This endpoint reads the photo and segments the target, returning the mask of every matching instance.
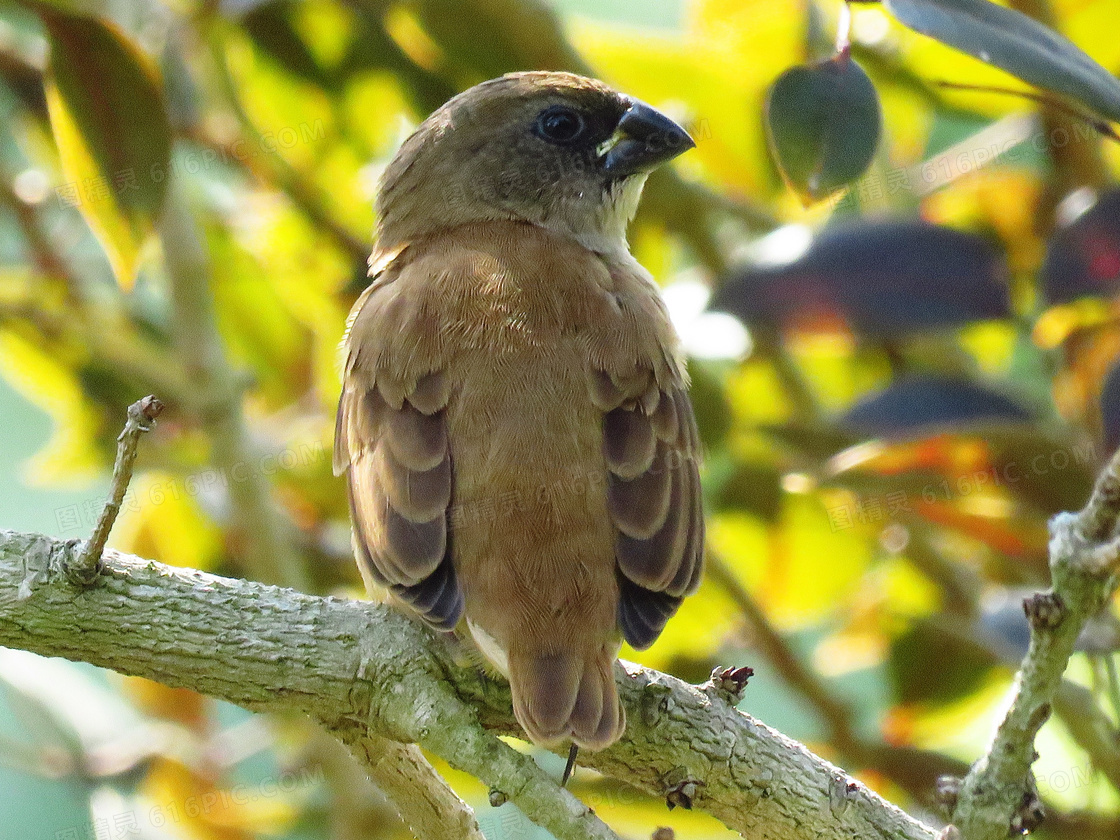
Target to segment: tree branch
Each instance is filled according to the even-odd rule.
[[[256,711],[297,711],[310,715],[347,744],[367,764],[376,759],[383,738],[424,747],[503,792],[533,820],[562,840],[615,837],[595,815],[526,757],[496,738],[495,734],[518,734],[506,688],[455,662],[448,644],[424,627],[385,606],[308,595],[248,581],[223,578],[107,551],[97,586],[79,591],[62,572],[80,545],[38,535],[0,532],[0,644],[87,662],[213,695]],[[709,812],[734,829],[759,840],[880,838],[931,840],[936,834],[801,746],[735,709],[715,684],[696,687],[651,670],[628,664],[620,686],[629,721],[624,739],[604,752],[582,755],[584,763],[650,793]]]
[[[118,447],[113,471],[109,498],[102,510],[92,536],[74,563],[66,568],[73,584],[90,585],[99,574],[101,557],[111,529],[117,518],[131,478],[140,436],[144,432],[149,431],[163,408],[163,404],[154,396],[150,395],[128,406],[126,425],[117,439]]]
[[[1004,840],[1009,830],[1018,835],[1042,819],[1029,770],[1036,756],[1033,741],[1049,716],[1070,657],[1085,622],[1100,611],[1116,591],[1119,549],[1117,521],[1120,516],[1120,451],[1101,474],[1087,506],[1077,514],[1061,513],[1050,522],[1050,563],[1053,590],[1030,597],[1023,603],[1031,626],[1030,646],[1017,676],[1015,697],[987,752],[963,779],[954,811],[954,823],[966,840]]]

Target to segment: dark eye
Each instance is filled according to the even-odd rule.
[[[559,144],[570,144],[579,139],[584,132],[586,126],[583,116],[577,111],[564,106],[553,106],[543,111],[538,117],[535,126],[535,130],[538,135],[547,141]]]

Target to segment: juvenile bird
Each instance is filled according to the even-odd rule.
[[[484,82],[451,99],[423,122],[390,162],[380,186],[370,284],[351,311],[344,343],[344,384],[336,424],[334,471],[346,474],[357,563],[370,590],[385,589],[436,629],[454,629],[461,621],[479,649],[510,681],[516,718],[532,741],[547,746],[566,739],[589,749],[602,749],[620,737],[626,723],[612,673],[622,638],[638,649],[650,646],[701,576],[704,530],[697,462],[699,442],[678,342],[651,276],[631,255],[624,236],[649,171],[695,145],[685,131],[660,112],[595,80],[560,72],[524,72]]]

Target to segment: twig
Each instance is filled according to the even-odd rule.
[[[97,579],[101,568],[101,557],[111,529],[117,517],[131,479],[140,435],[154,427],[155,420],[163,410],[163,405],[156,397],[149,395],[129,406],[125,425],[117,440],[118,444],[109,497],[102,510],[92,535],[74,561],[66,565],[67,576],[75,585],[89,586]]]
[[[1042,820],[1030,768],[1036,757],[1034,741],[1056,702],[1064,673],[1078,637],[1087,620],[1098,613],[1116,591],[1119,550],[1116,534],[1120,507],[1120,453],[1116,453],[1100,476],[1089,501],[1081,512],[1059,514],[1050,523],[1050,562],[1053,590],[1030,597],[1023,604],[1031,625],[1031,641],[1017,677],[1015,696],[986,754],[976,762],[961,784],[952,819],[966,840],[1003,840],[1009,831],[1019,833]]]
[[[1047,106],[1060,113],[1086,123],[1103,136],[1116,142],[1120,142],[1120,136],[1106,120],[1095,117],[1069,105],[1053,95],[1031,91],[1016,90],[992,85],[985,85],[942,80],[933,80],[933,84],[939,87],[948,89],[1015,96]]]
[[[362,736],[349,744],[352,753],[365,768],[400,816],[416,840],[485,840],[472,809],[459,798],[414,744],[405,744],[364,731]]]

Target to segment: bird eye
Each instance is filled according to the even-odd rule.
[[[586,125],[583,117],[579,112],[564,106],[553,106],[543,111],[538,117],[535,126],[536,133],[545,140],[559,144],[569,144],[577,140],[584,132]]]

